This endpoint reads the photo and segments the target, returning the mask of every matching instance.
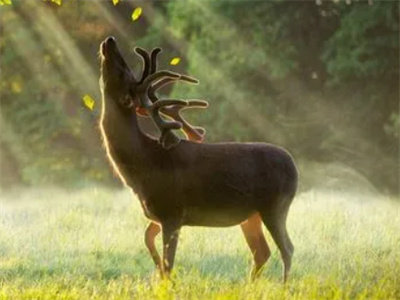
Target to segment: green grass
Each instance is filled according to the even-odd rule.
[[[248,280],[251,257],[239,227],[216,229],[189,227],[183,229],[178,247],[174,281],[161,281],[154,271],[154,266],[143,244],[143,233],[147,223],[137,200],[127,191],[114,191],[94,188],[78,192],[67,192],[59,190],[29,190],[1,195],[0,226],[0,299],[400,299],[400,204],[381,197],[341,192],[315,191],[301,194],[296,197],[289,215],[288,226],[295,248],[294,260],[289,284],[281,285],[281,261],[275,246],[267,233],[267,238],[273,253],[260,279],[253,283]]]

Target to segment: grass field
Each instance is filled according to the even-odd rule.
[[[184,227],[178,246],[174,281],[161,281],[154,271],[154,266],[143,244],[143,233],[147,223],[137,202],[130,192],[92,188],[77,192],[67,192],[55,189],[21,191],[1,195],[0,228],[0,299],[272,299],[400,299],[400,204],[385,198],[341,192],[317,191],[303,193],[296,197],[289,215],[288,226],[295,248],[294,261],[289,284],[281,285],[281,264],[279,254],[269,235],[267,237],[273,253],[260,279],[253,283],[248,280],[251,257],[239,227],[220,229],[196,228]]]

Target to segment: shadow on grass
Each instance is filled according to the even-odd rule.
[[[144,249],[134,253],[127,251],[99,250],[87,252],[83,251],[76,251],[60,253],[52,253],[45,256],[33,257],[28,257],[23,260],[15,260],[0,264],[0,282],[4,282],[17,280],[28,281],[37,281],[49,278],[74,278],[78,277],[87,279],[100,280],[106,282],[125,276],[140,279],[144,279],[149,277],[157,271],[150,256],[145,249]],[[232,282],[242,281],[248,279],[251,266],[250,257],[246,257],[238,254],[228,255],[206,255],[200,258],[194,258],[187,255],[180,257],[178,252],[175,266],[175,270],[178,277],[190,275],[200,279],[215,279]],[[266,266],[261,276],[262,278],[280,279],[281,273],[281,267],[279,258],[272,257]],[[5,261],[5,256],[0,260]]]
[[[144,277],[153,270],[153,264],[146,252],[142,251],[135,253],[116,251],[92,251],[88,252],[76,251],[68,253],[49,255],[46,257],[29,257],[23,260],[15,260],[14,262],[0,265],[0,281],[11,281],[17,279],[36,281],[48,277],[85,277],[88,279],[98,279],[106,281],[112,280],[125,275],[132,277]]]
[[[213,278],[235,282],[246,280],[250,279],[250,272],[253,264],[250,253],[248,256],[242,254],[222,255],[214,254],[212,255],[206,255],[200,258],[194,259],[190,257],[185,257],[181,259],[178,259],[176,266],[180,274],[185,273],[195,273],[200,278]],[[282,269],[280,257],[274,254],[268,261],[264,267],[260,277],[280,281],[282,274]]]

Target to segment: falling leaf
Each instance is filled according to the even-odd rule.
[[[83,96],[82,100],[85,106],[91,110],[93,110],[95,102],[95,101],[91,96],[86,94],[86,95]]]
[[[175,57],[170,61],[170,65],[175,65],[179,64],[179,63],[181,59],[179,57]]]
[[[131,16],[132,20],[135,21],[140,17],[142,13],[142,8],[140,7],[136,7],[138,8],[135,8]]]
[[[119,2],[119,0],[112,0],[114,6],[116,6]]]

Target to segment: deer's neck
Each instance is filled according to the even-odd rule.
[[[116,103],[112,101],[108,101],[103,99],[100,126],[108,157],[112,164],[115,171],[124,182],[125,184],[132,185],[130,181],[134,181],[138,182],[141,174],[145,173],[143,169],[150,167],[151,163],[147,156],[147,150],[150,139],[145,136],[140,130],[138,124],[136,114],[131,112],[125,111]]]

